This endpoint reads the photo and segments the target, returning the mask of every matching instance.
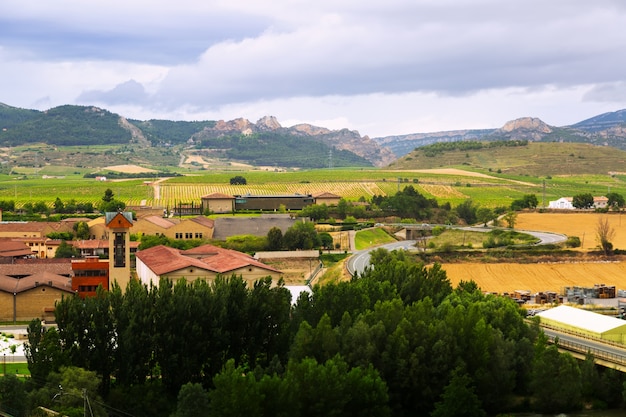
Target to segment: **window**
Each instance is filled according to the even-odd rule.
[[[185,239],[189,239],[193,238],[193,233],[190,232],[186,232],[185,235]]]
[[[114,267],[125,267],[125,233],[121,232],[116,232],[114,238]]]
[[[182,239],[183,235],[182,233],[176,233],[175,236],[176,239]]]
[[[203,237],[203,233],[195,233],[195,239],[202,239]]]

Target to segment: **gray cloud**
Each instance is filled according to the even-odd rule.
[[[129,104],[142,105],[147,103],[149,96],[146,92],[144,86],[134,80],[130,80],[116,86],[112,89],[107,91],[95,90],[86,91],[79,95],[76,100],[78,103],[87,104],[101,103],[109,105]]]
[[[99,103],[148,114],[216,117],[245,116],[234,112],[282,111],[293,120],[318,119],[341,120],[361,118],[367,121],[381,113],[376,104],[389,97],[389,105],[413,106],[412,111],[429,113],[421,117],[405,114],[401,124],[451,122],[445,113],[453,102],[461,110],[479,98],[485,115],[476,125],[484,126],[498,117],[520,116],[521,103],[535,116],[537,111],[555,113],[568,99],[566,114],[583,113],[607,106],[626,106],[623,94],[626,81],[626,37],[622,35],[626,22],[626,2],[615,0],[470,0],[392,0],[377,2],[322,0],[311,2],[287,0],[240,0],[235,2],[182,0],[175,2],[139,0],[98,2],[9,0],[0,2],[0,87],[3,102],[18,105],[49,97],[53,106],[73,101],[86,104]],[[338,98],[330,107],[328,97]],[[469,120],[480,119],[476,111]]]

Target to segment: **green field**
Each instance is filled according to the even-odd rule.
[[[357,232],[355,238],[355,245],[357,250],[360,250],[384,244],[393,242],[396,240],[392,237],[381,228],[375,228],[371,229],[363,230]]]
[[[535,194],[541,207],[561,197],[585,193],[600,196],[612,191],[626,195],[626,173],[622,173],[626,152],[614,148],[572,143],[531,143],[525,146],[448,152],[434,157],[425,156],[419,149],[386,168],[355,168],[303,170],[282,170],[260,169],[225,163],[212,170],[177,166],[184,155],[172,149],[147,149],[140,152],[123,145],[61,147],[34,145],[0,150],[0,155],[8,158],[10,162],[0,175],[0,200],[13,200],[18,208],[28,202],[34,203],[42,201],[51,206],[55,200],[99,203],[106,189],[110,188],[118,199],[132,206],[145,205],[163,208],[172,207],[178,203],[199,203],[201,196],[216,192],[227,194],[312,194],[330,192],[352,201],[377,195],[392,195],[410,185],[427,197],[455,206],[470,198],[485,207],[507,206],[526,194]],[[84,173],[105,172],[107,164],[136,164],[161,171],[178,172],[185,176],[160,179],[158,187],[145,184],[158,179],[147,173],[146,178],[103,182],[83,178]],[[248,185],[231,186],[229,180],[236,175],[245,176]]]
[[[143,200],[148,206],[171,207],[180,202],[199,202],[201,196],[215,192],[227,194],[314,194],[322,192],[330,192],[354,201],[362,197],[368,200],[374,195],[392,195],[407,186],[412,186],[429,198],[435,198],[440,204],[448,202],[454,206],[469,198],[487,207],[508,206],[514,200],[526,194],[535,194],[541,206],[561,197],[589,192],[597,197],[611,191],[626,195],[626,176],[592,174],[545,177],[495,174],[491,177],[482,177],[410,171],[369,170],[321,170],[274,173],[259,171],[250,171],[238,173],[247,179],[247,185],[232,186],[229,182],[233,172],[205,172],[191,176],[167,178],[160,183],[158,193],[159,198],[155,200],[155,188],[144,183],[155,179],[151,178],[103,182],[84,178],[80,175],[68,175],[61,178],[47,178],[31,175],[0,175],[0,200],[13,200],[19,208],[23,203],[43,201],[51,206],[57,196],[65,202],[73,199],[79,202],[98,203],[108,187],[113,191],[116,197],[130,205],[139,205]]]

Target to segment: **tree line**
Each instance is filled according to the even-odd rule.
[[[98,390],[89,394],[104,406],[138,416],[193,416],[201,405],[202,415],[213,416],[265,416],[325,416],[329,415],[380,416],[477,416],[515,411],[562,412],[578,409],[585,403],[615,407],[623,404],[624,378],[618,371],[595,368],[591,357],[581,363],[549,344],[536,325],[527,325],[524,312],[511,299],[482,293],[473,282],[462,282],[454,289],[440,265],[428,267],[403,252],[390,252],[380,249],[371,254],[374,267],[348,282],[331,283],[300,295],[292,306],[290,292],[281,284],[273,285],[268,277],[248,288],[240,277],[219,278],[213,283],[162,280],[159,287],[146,287],[133,280],[123,293],[118,286],[91,299],[65,298],[56,307],[57,328],[43,329],[39,321],[31,322],[26,352],[33,383],[23,394],[24,404],[55,407],[50,395],[64,379],[64,390],[71,390],[79,368],[98,377]],[[0,390],[0,405],[5,401]]]

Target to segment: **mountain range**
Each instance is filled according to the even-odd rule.
[[[493,129],[458,130],[427,133],[418,133],[395,136],[378,137],[372,139],[381,146],[389,148],[399,158],[417,148],[436,143],[469,140],[491,141],[502,140],[526,140],[536,142],[578,142],[604,146],[610,146],[626,150],[626,109],[613,112],[606,113],[590,118],[569,126],[558,127],[549,125],[537,118],[524,117],[507,122],[501,128]]]
[[[50,145],[86,145],[127,144],[139,147],[177,147],[200,150],[222,158],[246,162],[256,165],[275,165],[308,168],[330,166],[386,166],[417,148],[436,143],[475,140],[486,141],[509,140],[527,140],[535,142],[578,142],[626,149],[626,110],[605,113],[568,126],[559,127],[551,126],[536,118],[524,117],[507,122],[499,129],[481,129],[459,130],[371,138],[356,131],[347,129],[334,130],[306,124],[283,127],[274,116],[263,117],[255,123],[243,118],[226,121],[208,121],[132,120],[98,107],[65,105],[42,111],[23,109],[0,103],[0,146],[15,146],[36,143],[46,143]]]

